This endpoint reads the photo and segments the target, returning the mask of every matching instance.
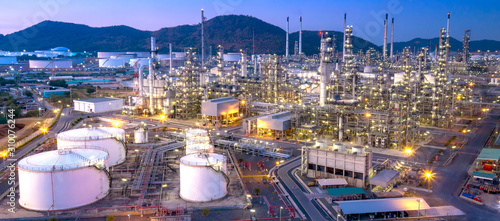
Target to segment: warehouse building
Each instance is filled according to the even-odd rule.
[[[93,98],[81,100],[74,100],[74,110],[89,113],[101,113],[105,112],[122,110],[123,108],[123,99],[112,98],[106,97],[101,97],[99,98]]]
[[[372,152],[366,152],[362,146],[356,146],[347,148],[344,143],[336,143],[331,147],[325,148],[307,147],[303,147],[302,152],[302,170],[305,175],[310,178],[342,178],[346,180],[349,186],[367,188],[369,184],[369,177],[372,166]]]
[[[239,101],[232,97],[224,97],[222,98],[214,99],[202,102],[202,115],[204,124],[210,124],[213,126],[218,127],[225,126],[231,123],[231,121],[239,117]]]

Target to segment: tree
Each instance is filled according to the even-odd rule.
[[[90,88],[87,88],[86,92],[87,90],[87,93],[91,94],[97,91],[96,90],[96,89],[92,87],[88,87]]]
[[[33,97],[33,93],[31,91],[27,90],[26,91],[25,89],[24,94],[29,97]]]
[[[69,85],[67,85],[65,80],[60,79],[58,80],[49,81],[49,85],[51,86],[58,87],[63,87],[65,88]]]
[[[204,216],[208,216],[210,212],[207,208],[205,208],[201,210],[202,215]]]
[[[260,188],[255,188],[254,191],[255,194],[258,195],[259,195],[261,191]]]
[[[63,92],[64,96],[65,97],[69,97],[70,96],[70,92],[66,91],[67,92]]]
[[[57,221],[57,218],[56,217],[53,217],[49,218],[49,221]]]
[[[112,215],[108,215],[106,219],[106,221],[114,221],[115,219],[116,218]]]

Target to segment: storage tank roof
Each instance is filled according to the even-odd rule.
[[[221,163],[226,161],[226,157],[222,155],[218,154],[208,153],[204,153],[206,154],[193,154],[187,155],[179,159],[179,161],[183,164],[197,166],[207,166],[216,165],[217,163]]]
[[[111,127],[95,127],[93,128],[82,128],[71,130],[66,131],[58,134],[57,137],[58,139],[67,140],[86,140],[103,139],[121,136],[126,132],[123,129]]]
[[[83,167],[92,166],[98,163],[105,161],[109,157],[108,153],[103,150],[93,149],[69,149],[65,150],[57,150],[44,152],[23,158],[18,164],[18,167],[26,170],[37,171],[56,171],[74,169]]]
[[[50,50],[55,51],[69,51],[71,50],[65,47],[55,47],[57,48],[53,48]]]

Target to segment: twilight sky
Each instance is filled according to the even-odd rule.
[[[186,24],[195,24],[200,22],[200,9],[205,9],[205,16],[209,19],[219,15],[234,14],[250,15],[285,29],[286,25],[286,17],[290,16],[290,32],[299,30],[299,16],[303,16],[303,30],[336,30],[341,31],[343,26],[343,14],[347,12],[347,24],[353,26],[354,34],[381,45],[383,36],[383,18],[388,11],[390,19],[395,16],[395,41],[406,41],[418,37],[428,38],[437,36],[440,28],[446,26],[446,13],[451,12],[450,36],[462,40],[464,30],[471,29],[471,40],[489,39],[500,40],[500,1],[496,0],[471,1],[465,0],[442,0],[438,1],[420,0],[315,0],[188,0],[84,0],[26,0],[20,1],[0,0],[0,34],[8,34],[28,27],[44,20],[49,20],[78,23],[96,27],[116,25],[124,25],[143,30],[157,30],[163,27],[168,27]]]

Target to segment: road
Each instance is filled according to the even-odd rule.
[[[292,173],[293,169],[294,169],[300,165],[300,158],[291,161],[286,163],[280,166],[277,170],[278,179],[289,194],[292,199],[297,205],[304,214],[307,220],[319,221],[324,220],[331,220],[325,212],[321,209],[317,203],[315,204],[306,196],[306,192],[298,182]]]
[[[469,168],[486,142],[496,125],[497,116],[490,115],[489,119],[485,119],[483,124],[477,130],[474,137],[471,138],[456,157],[452,163],[452,164],[446,167],[438,167],[433,169],[436,173],[436,178],[433,182],[433,195],[445,201],[466,213],[466,220],[493,220],[500,214],[496,211],[489,209],[485,206],[481,206],[471,203],[459,198],[455,193],[460,187],[466,177],[467,172]]]

